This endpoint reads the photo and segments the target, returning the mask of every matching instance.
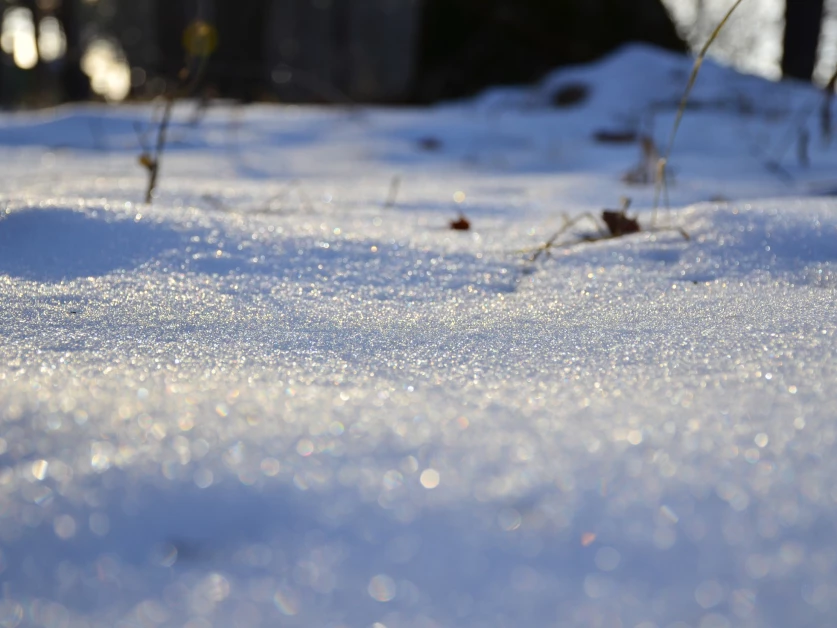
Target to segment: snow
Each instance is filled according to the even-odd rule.
[[[663,146],[690,61],[632,46],[595,65],[559,72],[531,90],[494,90],[473,101],[420,110],[218,106],[193,126],[191,104],[178,108],[154,206],[145,206],[135,124],[148,124],[150,108],[80,106],[0,117],[4,169],[0,176],[0,421],[0,627],[254,627],[592,626],[638,628],[831,626],[837,616],[835,349],[837,269],[837,202],[811,193],[827,189],[837,158],[812,135],[810,169],[784,158],[790,181],[765,169],[763,155],[781,144],[792,121],[820,97],[806,86],[767,83],[708,63],[694,94],[705,106],[687,113],[673,156],[672,208],[658,222],[685,228],[690,240],[666,230],[558,248],[532,265],[525,258],[561,225],[560,213],[597,212],[630,195],[643,225],[650,224],[652,188],[623,184],[620,176],[639,161],[638,145],[597,145],[590,137],[599,129],[650,131]],[[547,107],[552,89],[580,81],[592,87],[590,100],[572,109]],[[466,233],[446,228],[461,209],[474,226]],[[596,227],[582,221],[565,241]]]

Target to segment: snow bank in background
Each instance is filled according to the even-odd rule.
[[[8,157],[0,181],[0,290],[3,300],[0,354],[0,627],[185,626],[189,628],[273,626],[557,626],[692,627],[830,625],[837,614],[835,359],[837,202],[824,198],[692,204],[661,216],[690,234],[664,231],[562,248],[533,267],[519,251],[542,243],[560,223],[556,214],[612,207],[623,193],[635,197],[647,225],[650,189],[623,185],[619,174],[634,164],[637,148],[595,144],[591,134],[675,90],[671,72],[687,62],[638,47],[595,66],[561,73],[594,86],[587,105],[554,111],[460,104],[424,112],[290,108],[219,109],[194,128],[183,111],[164,162],[159,203],[140,205],[144,181],[136,161],[133,121],[148,119],[148,110],[83,108],[0,119],[0,140]],[[794,183],[779,181],[748,153],[743,129],[780,139],[789,121],[763,112],[803,96],[760,82],[757,112],[712,107],[689,113],[678,150],[674,197],[682,206],[716,196],[800,195],[831,172],[834,152],[813,152],[810,171],[788,164]],[[475,227],[463,234],[445,228],[461,208]],[[752,80],[710,66],[730,84],[749,90]]]
[[[638,113],[650,108],[676,107],[679,103],[693,67],[694,58],[637,43],[627,45],[596,63],[557,70],[532,89],[492,89],[478,99],[479,103],[496,104],[506,98],[506,105],[530,105],[549,106],[556,91],[567,85],[584,84],[591,88],[590,98],[584,105],[603,114],[623,115],[632,109]],[[770,101],[781,99],[788,105],[791,99],[811,96],[811,86],[802,83],[788,82],[780,84],[755,76],[743,75],[732,69],[707,60],[702,68],[691,101],[691,107],[737,103],[758,111]]]

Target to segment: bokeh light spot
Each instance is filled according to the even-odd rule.
[[[432,468],[428,468],[421,473],[420,482],[424,488],[431,490],[437,488],[440,483],[440,476],[439,472]]]
[[[377,601],[385,603],[394,599],[396,595],[396,586],[394,581],[388,576],[384,574],[380,574],[373,577],[370,581],[367,589],[370,596]]]

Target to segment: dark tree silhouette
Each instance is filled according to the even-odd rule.
[[[186,3],[181,0],[157,0],[155,5],[157,50],[157,66],[156,70],[158,75],[171,80],[175,79],[183,67],[185,56],[183,45],[183,35],[188,23]]]
[[[269,0],[249,0],[238,2],[226,0],[211,2],[204,0],[156,0],[156,30],[158,61],[156,70],[159,75],[169,79],[174,79],[183,68],[186,57],[184,46],[184,34],[189,24],[198,19],[209,22],[215,27],[217,34],[217,46],[210,57],[204,75],[203,84],[215,86],[224,96],[248,100],[257,99],[269,79],[264,62],[263,44]]]
[[[244,101],[250,101],[258,98],[264,90],[269,77],[264,60],[264,30],[267,24],[268,0],[246,0],[246,2],[220,2],[215,5],[215,23],[218,33],[218,46],[211,58],[207,74],[207,81],[217,86],[221,93]]]
[[[34,83],[29,95],[34,97],[34,102],[40,104],[44,96],[44,92],[46,85],[46,68],[41,59],[40,49],[38,49],[37,60],[36,64],[32,71],[34,79]],[[34,21],[36,48],[40,38],[40,25],[43,17],[43,13],[37,0],[22,0],[21,5],[30,10]]]
[[[806,80],[810,80],[815,67],[819,36],[824,12],[824,0],[786,0],[786,21],[784,39],[784,50],[782,60],[782,71],[784,76]]]
[[[56,9],[55,17],[59,20],[65,33],[66,41],[66,52],[60,69],[60,80],[62,96],[65,101],[82,101],[88,99],[91,91],[89,79],[81,68],[82,47],[78,0],[62,0]]]
[[[465,96],[493,84],[531,82],[557,66],[592,60],[629,41],[645,41],[670,49],[685,51],[685,46],[660,0],[425,0],[416,99],[422,101]]]

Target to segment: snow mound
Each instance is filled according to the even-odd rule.
[[[750,139],[783,137],[789,118],[771,118],[774,105],[796,101],[795,93],[709,66],[699,96],[764,88],[756,113],[716,106],[689,112],[680,138],[670,193],[676,208],[651,217],[652,188],[623,184],[621,174],[636,162],[637,146],[600,144],[594,131],[639,119],[637,111],[681,88],[669,73],[688,71],[689,61],[633,46],[594,66],[560,72],[543,89],[581,79],[593,85],[589,102],[558,110],[463,103],[421,111],[219,108],[191,127],[189,102],[179,107],[154,206],[141,204],[146,179],[126,141],[133,121],[150,119],[150,110],[66,109],[54,114],[18,114],[0,119],[0,141],[7,156],[0,178],[0,528],[0,626],[7,628],[362,626],[394,628],[534,626],[715,627],[828,626],[837,618],[837,498],[834,409],[837,260],[837,201],[799,197],[826,187],[836,159],[827,148],[812,150],[811,168],[785,164],[792,182],[780,180],[752,155]],[[631,195],[642,233],[586,243],[599,211]],[[550,255],[531,262],[532,252],[560,228],[563,214],[592,214],[563,235]],[[106,130],[94,151],[87,116]],[[472,224],[467,232],[448,228],[461,211]]]
[[[622,114],[632,112],[637,115],[675,107],[679,104],[694,63],[695,58],[639,43],[627,44],[600,60],[589,64],[560,69],[553,72],[532,89],[509,88],[488,90],[486,94],[477,98],[477,102],[486,106],[515,105],[555,106],[553,98],[561,89],[576,86],[586,87],[589,93],[577,104],[604,114]],[[708,58],[702,66],[690,100],[690,108],[720,108],[737,109],[747,113],[768,112],[773,108],[790,105],[792,99],[811,94],[811,88],[801,83],[779,83],[754,76],[745,76]]]

